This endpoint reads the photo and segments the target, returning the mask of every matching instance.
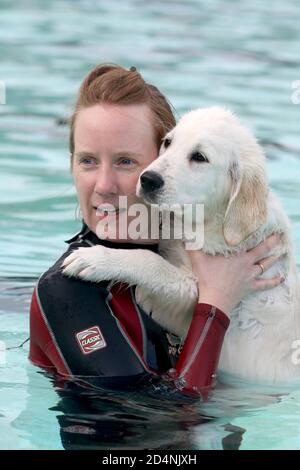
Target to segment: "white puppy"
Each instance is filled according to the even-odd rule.
[[[160,204],[204,204],[204,238],[203,251],[212,255],[220,254],[227,255],[244,251],[254,247],[272,233],[282,233],[282,244],[271,254],[283,256],[263,277],[270,278],[278,274],[285,276],[285,282],[271,290],[257,292],[248,296],[232,311],[230,325],[225,337],[219,365],[220,370],[249,379],[273,383],[287,382],[300,377],[300,367],[292,359],[296,340],[300,340],[300,293],[297,271],[293,252],[289,222],[276,196],[268,189],[263,151],[249,131],[245,129],[231,112],[219,107],[193,110],[183,116],[175,128],[165,137],[159,157],[141,175],[136,193],[150,203]],[[189,325],[198,293],[195,279],[181,242],[161,243],[160,256],[146,250],[115,250],[99,246],[77,249],[64,262],[64,274],[92,281],[118,280],[137,285],[136,294],[137,300],[155,320],[175,333],[185,336]]]

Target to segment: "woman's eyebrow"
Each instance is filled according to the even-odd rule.
[[[75,152],[75,156],[81,158],[79,157],[92,156],[97,157],[97,154],[93,153],[95,152],[87,151],[78,151],[80,152]]]
[[[115,156],[128,157],[132,157],[136,156],[137,157],[142,156],[142,154],[137,152],[129,151],[123,151],[121,150],[114,153]]]
[[[123,157],[128,158],[134,158],[143,157],[142,153],[135,152],[127,150],[121,151],[123,150],[117,150],[113,155],[114,158],[119,158]],[[79,152],[75,152],[75,158],[79,158],[90,157],[98,158],[100,154],[90,151],[77,151]]]

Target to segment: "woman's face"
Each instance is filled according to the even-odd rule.
[[[99,223],[114,223],[117,229],[116,241],[132,239],[128,233],[119,236],[118,228],[122,219],[124,224],[124,212],[118,211],[119,205],[119,196],[127,196],[127,207],[135,203],[142,203],[136,195],[136,186],[140,174],[157,156],[158,152],[153,125],[153,119],[149,108],[146,104],[131,105],[98,104],[79,111],[76,120],[74,132],[74,151],[72,169],[75,184],[83,218],[85,222],[91,230],[99,235]],[[106,204],[112,205],[116,208],[115,212],[99,210],[99,206]],[[126,220],[128,225],[133,217],[126,214]]]

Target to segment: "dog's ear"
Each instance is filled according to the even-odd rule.
[[[265,223],[267,218],[267,197],[268,189],[264,170],[259,167],[255,169],[250,167],[246,167],[242,170],[237,164],[232,164],[229,170],[230,177],[232,182],[232,187],[230,196],[224,218],[223,227],[223,233],[226,243],[231,246],[237,245],[247,238],[249,235],[257,230],[259,226]]]

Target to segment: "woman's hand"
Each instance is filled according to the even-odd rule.
[[[276,234],[270,236],[256,247],[247,252],[227,257],[206,255],[201,251],[187,251],[192,263],[194,273],[198,279],[199,287],[199,303],[205,303],[213,305],[217,307],[229,316],[234,307],[251,292],[268,289],[275,287],[285,280],[280,275],[271,279],[259,279],[262,272],[260,265],[257,263],[262,263],[265,272],[277,261],[279,257],[271,256],[268,257],[268,253],[276,247],[280,241],[280,235]]]

